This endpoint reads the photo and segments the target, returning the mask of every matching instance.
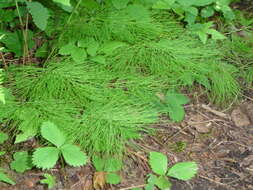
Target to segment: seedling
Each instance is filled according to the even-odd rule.
[[[150,152],[149,159],[149,163],[151,167],[152,171],[156,174],[149,174],[148,183],[145,188],[145,190],[153,190],[155,186],[162,190],[168,190],[170,189],[172,185],[168,178],[169,177],[175,178],[181,180],[185,180],[183,181],[189,180],[193,178],[197,172],[198,168],[196,163],[194,162],[181,162],[174,165],[170,168],[168,170],[168,165],[167,167],[168,161],[167,156],[159,152]]]
[[[46,178],[41,180],[40,179],[40,183],[45,184],[47,184],[49,189],[53,188],[55,186],[56,182],[55,181],[55,177],[51,175],[46,173],[47,174],[42,175]]]
[[[41,136],[54,145],[54,147],[52,146],[45,147],[41,148],[37,148],[35,152],[33,154],[33,163],[36,167],[44,169],[48,169],[53,168],[60,156],[62,155],[66,162],[68,164],[75,167],[83,165],[87,162],[87,156],[81,151],[79,147],[68,143],[64,134],[56,125],[50,122],[44,122],[41,127]]]

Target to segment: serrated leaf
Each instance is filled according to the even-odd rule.
[[[149,163],[153,172],[159,175],[165,175],[165,174],[167,170],[167,163],[168,161],[167,156],[159,152],[150,152],[149,157]]]
[[[53,188],[55,186],[56,182],[55,181],[55,177],[51,175],[46,173],[47,174],[42,175],[46,178],[41,180],[40,179],[40,183],[45,184],[47,184],[49,189]]]
[[[30,14],[32,15],[33,21],[37,27],[41,29],[41,30],[45,30],[47,25],[49,16],[49,12],[47,8],[42,5],[41,3],[37,2],[26,2],[27,6],[28,9]]]
[[[85,49],[80,48],[76,47],[75,47],[73,51],[71,52],[71,56],[73,60],[77,63],[83,63],[87,57],[87,55]]]
[[[106,176],[106,182],[110,184],[115,184],[113,185],[119,184],[121,180],[120,176],[115,173],[107,173]]]
[[[111,0],[113,5],[116,9],[121,9],[126,8],[128,3],[129,3],[130,0]]]
[[[58,149],[55,147],[45,147],[41,148],[37,148],[33,154],[33,156],[32,160],[34,165],[39,168],[45,169],[49,169],[54,167],[59,157],[59,149]]]
[[[61,146],[61,151],[64,158],[66,162],[70,165],[75,167],[85,165],[87,161],[87,157],[80,149],[80,148],[74,145],[68,144]]]
[[[167,174],[168,176],[176,178],[182,180],[189,180],[195,176],[198,170],[198,167],[196,163],[194,162],[181,162],[176,164],[169,169]]]
[[[64,136],[64,132],[63,134],[62,131],[58,129],[58,127],[54,124],[50,122],[44,122],[41,127],[41,134],[43,138],[44,138],[59,148],[61,146],[65,143],[66,139],[65,134]]]
[[[20,173],[24,173],[23,172],[32,168],[32,164],[28,162],[31,162],[30,157],[26,151],[22,151],[24,152],[17,152],[13,155],[14,159],[14,161],[12,161],[10,165],[12,170],[14,170]]]
[[[73,42],[71,42],[66,45],[60,48],[59,53],[59,54],[64,55],[69,55],[73,52],[71,51],[74,51],[76,47]]]
[[[145,190],[154,190],[155,184],[156,180],[157,182],[157,177],[155,175],[151,174],[150,173],[147,182],[148,180],[148,182],[146,186],[145,185]]]
[[[159,176],[156,181],[155,184],[160,190],[169,190],[170,189],[172,185],[169,181],[165,176]]]
[[[0,144],[4,143],[9,137],[8,136],[6,133],[0,132]]]
[[[91,56],[95,56],[97,52],[99,47],[99,43],[98,42],[94,40],[95,41],[90,42],[87,48],[87,53]]]
[[[216,30],[214,29],[210,29],[206,32],[212,36],[212,39],[216,40],[220,40],[225,39],[227,38],[222,34]]]
[[[102,171],[106,171],[104,170],[105,166],[105,160],[100,157],[95,155],[95,156],[92,157],[92,163],[94,166],[97,172],[98,170],[99,172]]]
[[[13,185],[17,184],[5,174],[2,172],[0,172],[0,181]]]

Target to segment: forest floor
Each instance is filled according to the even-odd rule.
[[[109,190],[126,190],[139,187],[143,187],[150,169],[147,160],[147,152],[152,151],[157,151],[165,153],[169,159],[169,166],[180,161],[197,161],[199,168],[198,175],[192,180],[185,182],[172,179],[173,186],[171,190],[248,190],[253,189],[253,94],[251,93],[240,103],[234,105],[227,110],[221,110],[211,105],[208,105],[206,101],[196,98],[192,98],[192,103],[186,106],[186,118],[180,123],[170,123],[165,116],[161,118],[161,123],[157,124],[151,127],[156,128],[157,134],[150,136],[146,136],[141,140],[134,142],[135,146],[128,146],[124,160],[124,167],[120,174],[122,178],[121,184],[116,186],[105,186],[104,189]],[[89,164],[85,166],[78,168],[67,167],[63,168],[59,165],[55,168],[47,172],[57,176],[56,185],[52,190],[91,190],[103,183],[103,175],[96,173],[93,167]],[[7,172],[18,183],[14,186],[9,186],[4,184],[0,184],[0,190],[44,190],[48,188],[39,183],[44,172],[37,170],[32,170],[20,175],[12,171]],[[31,141],[21,146],[34,146],[35,141]]]

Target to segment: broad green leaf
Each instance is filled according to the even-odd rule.
[[[126,8],[130,0],[111,0],[111,1],[113,5],[116,9],[122,9]]]
[[[60,48],[59,53],[59,54],[64,55],[69,55],[73,52],[71,51],[74,51],[76,47],[73,42],[71,42],[69,43],[64,46]]]
[[[41,29],[41,30],[45,30],[46,28],[49,16],[49,12],[47,8],[44,7],[41,3],[37,2],[26,2],[27,6],[28,9],[30,14],[32,15],[33,21],[37,27]]]
[[[16,136],[14,144],[15,142],[15,144],[18,143],[23,142],[27,140],[32,137],[34,137],[37,133],[38,132],[36,128],[30,127],[29,128],[25,128],[27,129],[21,132],[23,133],[21,133]]]
[[[73,60],[77,63],[83,63],[87,57],[87,53],[86,53],[85,49],[80,48],[76,47],[75,47],[71,53],[71,56]]]
[[[193,1],[193,5],[198,6],[206,6],[211,4],[215,2],[217,0],[191,0]]]
[[[87,53],[91,56],[95,56],[97,52],[99,47],[99,43],[96,41],[94,41],[88,44],[90,45],[87,47]]]
[[[92,57],[91,60],[97,63],[101,64],[105,64],[106,62],[106,60],[104,56],[94,56],[96,57]]]
[[[71,12],[73,8],[70,2],[70,0],[54,0],[52,1],[59,5],[62,9],[68,12]]]
[[[155,184],[156,180],[157,182],[157,177],[155,175],[151,174],[150,173],[147,182],[148,180],[148,182],[146,186],[145,185],[145,190],[154,190]]]
[[[45,184],[47,184],[49,189],[53,188],[55,185],[56,184],[55,177],[51,175],[46,173],[46,174],[43,175],[45,179],[40,180],[40,183]]]
[[[72,166],[76,167],[80,166],[85,165],[87,161],[87,157],[80,149],[80,148],[74,145],[68,144],[61,146],[61,151],[64,158],[67,163]]]
[[[9,137],[8,136],[6,133],[0,132],[0,144],[4,143]]]
[[[14,156],[14,161],[12,161],[10,165],[12,170],[14,170],[20,173],[24,173],[23,172],[32,168],[31,160],[30,157],[26,151],[22,151],[24,152],[18,152],[14,153],[13,158]]]
[[[192,0],[177,0],[177,2],[181,5],[185,7],[189,7],[193,5],[194,3],[194,1]]]
[[[214,10],[212,6],[208,6],[204,8],[201,10],[201,17],[206,18],[213,16],[215,11]]]
[[[176,164],[169,169],[167,174],[168,176],[176,178],[182,180],[189,180],[193,178],[196,175],[198,168],[197,164],[194,162],[181,162]]]
[[[115,184],[113,185],[119,184],[121,180],[120,176],[115,173],[107,173],[106,176],[106,182],[110,184]]]
[[[36,50],[35,57],[43,58],[47,57],[48,53],[48,43],[44,43],[43,45]]]
[[[165,174],[167,170],[167,165],[168,161],[167,156],[159,152],[150,152],[149,157],[149,163],[153,172],[159,175],[165,175]]]
[[[172,185],[168,179],[167,180],[166,176],[159,176],[156,181],[155,184],[160,190],[169,190],[170,189]]]
[[[92,157],[92,163],[94,166],[97,172],[98,171],[106,171],[104,170],[105,166],[105,160],[100,157],[95,155],[95,156]]]
[[[66,139],[65,135],[63,135],[65,134],[61,132],[63,131],[60,131],[56,125],[51,122],[44,122],[41,127],[41,134],[43,138],[44,138],[59,148],[61,146],[65,143]]]
[[[170,103],[168,106],[169,106],[169,115],[170,119],[171,119],[175,122],[179,122],[183,120],[185,115],[184,107],[182,105]]]
[[[33,154],[33,156],[32,160],[34,165],[39,168],[45,169],[49,169],[54,167],[59,157],[59,149],[58,149],[55,147],[45,147],[41,148],[37,148]]]
[[[158,0],[153,6],[152,8],[155,9],[169,9],[173,7],[171,7],[175,2],[177,0]]]
[[[170,92],[169,91],[166,95],[166,98],[167,102],[174,104],[181,105],[183,105],[189,103],[190,99],[189,101],[189,98],[182,94]]]
[[[105,160],[105,168],[104,168],[106,172],[115,172],[121,170],[122,166],[123,165],[121,160],[116,158],[108,158],[106,159]]]
[[[212,39],[216,40],[220,40],[225,39],[227,38],[222,34],[216,30],[214,29],[210,29],[206,32],[212,36]]]
[[[2,172],[0,172],[0,181],[13,185],[17,184],[5,174]]]

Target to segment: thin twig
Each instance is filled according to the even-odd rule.
[[[130,187],[118,189],[121,190],[129,190],[135,188],[142,188],[146,186],[146,184],[141,184],[143,185],[138,185]]]
[[[228,115],[224,113],[220,112],[209,107],[208,105],[202,104],[201,107],[206,110],[218,116],[223,118],[228,119]]]

